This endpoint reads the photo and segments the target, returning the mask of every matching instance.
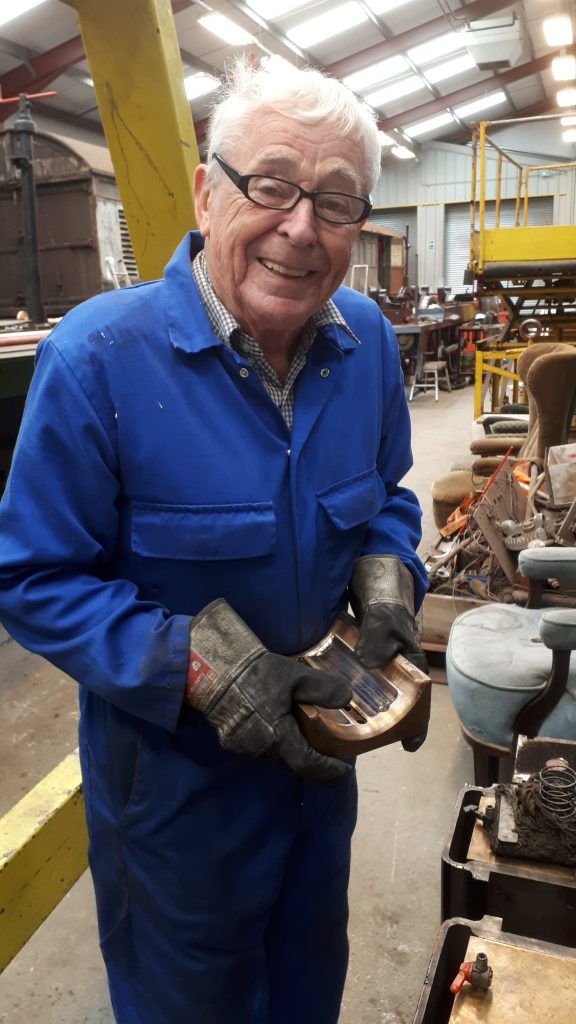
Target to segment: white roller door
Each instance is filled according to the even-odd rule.
[[[464,273],[469,260],[470,238],[470,204],[452,204],[446,206],[444,257],[444,284],[453,292],[472,292],[474,285],[463,285]],[[529,226],[545,226],[553,223],[553,197],[530,198],[528,222]],[[500,213],[500,227],[513,227],[515,219],[515,203],[512,199],[501,202]],[[486,204],[486,227],[494,227],[495,204],[490,202]]]

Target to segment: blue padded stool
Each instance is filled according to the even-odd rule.
[[[451,698],[459,717],[464,737],[473,746],[475,785],[486,786],[498,780],[500,761],[507,759],[511,767],[517,735],[521,733],[528,736],[542,735],[559,739],[576,740],[576,660],[571,665],[570,654],[576,647],[576,608],[534,609],[505,604],[492,603],[458,615],[452,625],[446,652],[446,671]],[[576,586],[576,548],[539,548],[520,552],[519,569],[530,580],[532,604],[546,579],[553,578],[572,587]]]

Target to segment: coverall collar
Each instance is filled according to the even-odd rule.
[[[203,238],[197,230],[188,233],[177,247],[165,269],[164,276],[166,287],[166,308],[170,339],[174,346],[190,353],[196,353],[209,348],[223,345],[222,340],[213,332],[194,280],[192,269],[192,261],[203,246]],[[334,324],[330,324],[318,331],[343,354],[356,349],[357,344],[344,329]],[[333,298],[337,299],[338,291]]]

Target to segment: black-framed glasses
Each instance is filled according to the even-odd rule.
[[[368,198],[352,194],[330,191],[316,191],[310,192],[291,182],[271,175],[253,174],[241,174],[224,161],[219,154],[213,153],[214,158],[228,177],[247,199],[261,207],[279,210],[291,210],[304,198],[312,200],[315,215],[320,219],[335,224],[355,224],[367,218],[372,208],[372,203]]]

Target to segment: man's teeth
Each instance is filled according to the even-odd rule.
[[[309,271],[303,270],[292,270],[267,260],[261,260],[262,264],[267,268],[285,276],[299,278],[306,276]]]

